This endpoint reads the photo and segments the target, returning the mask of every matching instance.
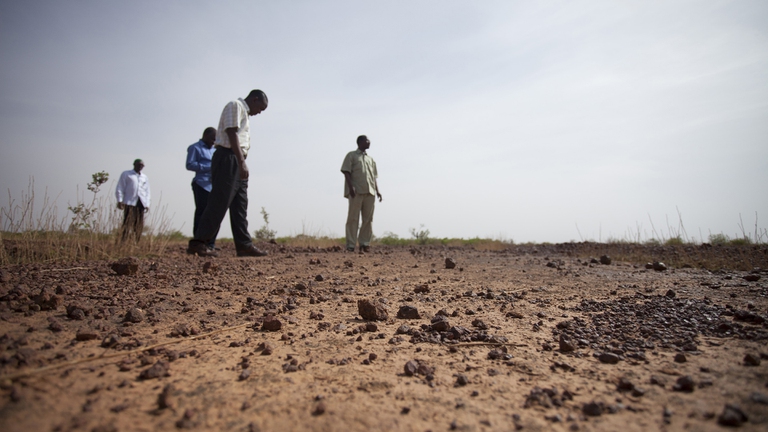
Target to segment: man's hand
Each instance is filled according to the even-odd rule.
[[[353,199],[356,195],[356,192],[354,187],[350,187],[349,190],[349,197]]]
[[[383,198],[381,193],[377,192],[377,197],[378,195],[379,202],[381,202]]]
[[[245,162],[245,160],[243,160],[240,164],[240,180],[247,180],[249,177],[249,171],[247,166]]]
[[[118,202],[117,205],[118,209],[123,210],[125,208],[125,204],[121,202]]]
[[[149,210],[149,208],[144,208],[143,211],[145,213],[147,213]]]

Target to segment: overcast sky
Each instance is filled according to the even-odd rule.
[[[98,170],[110,172],[108,196],[113,197],[117,177],[141,157],[152,188],[153,208],[164,205],[174,227],[191,236],[194,206],[190,183],[194,173],[185,170],[186,147],[198,140],[206,126],[216,127],[224,104],[260,87],[269,97],[269,109],[251,120],[249,215],[251,233],[262,225],[259,209],[265,206],[277,235],[313,234],[343,236],[347,202],[343,197],[342,160],[360,134],[368,134],[384,200],[375,207],[374,235],[391,232],[403,237],[422,224],[435,237],[492,237],[524,242],[625,238],[640,229],[643,238],[652,237],[651,221],[663,236],[678,225],[678,210],[690,237],[720,233],[737,235],[740,214],[748,232],[768,227],[768,1],[565,1],[559,2],[471,1],[48,1],[0,2],[0,184],[5,208],[7,191],[17,198],[33,177],[37,196],[47,189],[65,207]],[[227,217],[221,235],[231,236]]]

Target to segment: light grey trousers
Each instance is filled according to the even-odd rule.
[[[348,215],[346,225],[346,247],[349,249],[354,249],[359,240],[360,246],[369,246],[372,236],[372,222],[375,204],[375,195],[369,194],[359,194],[352,198],[348,198],[349,204]],[[361,214],[362,216],[362,225],[358,231]]]

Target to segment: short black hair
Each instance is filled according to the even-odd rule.
[[[266,105],[268,105],[268,100],[267,96],[263,91],[258,89],[254,89],[248,94],[247,98],[255,98],[261,101]]]
[[[214,127],[207,127],[204,131],[202,135],[203,138],[207,135],[212,133],[215,137],[217,131],[216,130]]]
[[[357,137],[357,141],[356,141],[358,145],[364,142],[368,139],[366,135],[361,135]]]

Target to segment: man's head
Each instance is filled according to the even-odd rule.
[[[141,159],[137,159],[133,162],[134,170],[138,173],[142,172],[141,171],[144,167],[145,166],[143,161]]]
[[[258,90],[252,90],[249,94],[245,99],[245,101],[248,105],[249,109],[249,115],[252,116],[256,115],[267,109],[268,103],[268,99],[266,95],[263,91],[256,89]]]
[[[204,130],[201,140],[205,143],[208,148],[211,148],[214,144],[216,137],[216,129],[212,127],[209,127]]]
[[[359,135],[357,139],[357,145],[359,150],[364,151],[370,148],[370,142],[366,135]]]

